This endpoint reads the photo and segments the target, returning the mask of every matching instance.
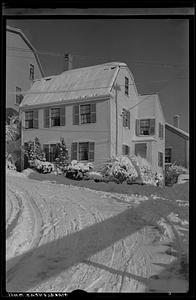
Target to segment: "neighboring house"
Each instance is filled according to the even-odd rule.
[[[13,27],[7,26],[6,29],[6,106],[14,109],[18,111],[18,107],[22,100],[24,95],[20,92],[29,90],[32,84],[34,79],[40,78],[44,76],[43,72],[37,53],[35,49],[27,38],[21,30]]]
[[[164,117],[161,108],[158,95],[149,95],[147,101],[143,101],[143,96],[139,96],[134,81],[133,75],[125,63],[113,62],[94,66],[70,70],[63,73],[57,76],[48,77],[35,81],[28,94],[26,94],[23,101],[20,106],[22,114],[22,144],[23,144],[38,137],[45,151],[48,160],[53,161],[55,157],[55,148],[61,137],[63,137],[68,148],[70,158],[82,161],[92,161],[96,165],[100,165],[116,155],[135,153],[147,158],[152,165],[154,170],[162,172],[164,167]]]
[[[184,166],[185,168],[189,168],[189,134],[186,132],[180,129],[179,128],[168,123],[165,123],[165,164],[170,164],[175,162],[180,165]]]

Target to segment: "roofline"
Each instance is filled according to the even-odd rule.
[[[22,31],[23,30],[13,27],[7,25],[6,28],[7,31],[13,32],[19,34],[24,41],[27,45],[32,51],[34,55],[39,68],[41,73],[42,77],[44,77],[44,72],[41,65],[39,58],[36,52],[38,51],[32,46],[32,45],[28,39]]]
[[[47,103],[42,103],[30,105],[22,105],[22,102],[21,105],[18,107],[22,110],[27,110],[35,108],[41,108],[54,106],[70,104],[78,103],[82,103],[86,102],[95,101],[109,100],[111,97],[110,93],[105,95],[91,97],[87,97],[82,99],[80,98],[66,100],[62,100],[64,99],[58,101]]]
[[[166,128],[170,130],[175,133],[176,133],[181,136],[187,139],[188,141],[189,139],[189,133],[186,132],[170,124],[166,122],[165,123],[165,127],[168,127]]]

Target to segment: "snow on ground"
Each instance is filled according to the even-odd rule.
[[[6,248],[7,270],[7,292],[70,292],[76,289],[81,289],[92,292],[188,292],[188,286],[188,210],[188,202],[181,199],[171,200],[153,195],[149,196],[129,195],[97,191],[82,187],[69,186],[47,182],[41,182],[30,179],[25,175],[18,176],[18,172],[8,172],[6,184],[7,192],[6,216],[7,224]]]

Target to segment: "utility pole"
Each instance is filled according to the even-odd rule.
[[[65,60],[64,65],[64,71],[67,71],[72,69],[72,57],[70,53],[66,53],[64,57],[64,62]]]

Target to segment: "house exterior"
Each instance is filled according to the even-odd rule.
[[[62,136],[68,148],[69,155],[72,159],[76,159],[82,161],[92,161],[96,167],[117,155],[127,155],[133,153],[139,154],[147,159],[152,164],[154,171],[158,171],[162,173],[164,168],[164,163],[163,159],[165,146],[164,141],[164,119],[158,95],[148,95],[147,101],[143,101],[145,96],[139,96],[137,90],[132,73],[125,63],[115,62],[100,65],[70,70],[59,75],[43,78],[36,80],[29,91],[25,96],[20,106],[22,121],[22,145],[37,136],[46,153],[47,159],[51,161],[54,160],[56,143],[58,143]],[[159,157],[159,152],[163,155]]]
[[[18,107],[24,96],[20,92],[29,90],[32,84],[34,79],[42,78],[44,75],[37,53],[35,49],[27,38],[21,30],[13,27],[7,26],[6,29],[6,107],[12,108],[18,111]]]
[[[168,164],[174,163],[174,162],[186,168],[189,168],[189,134],[186,132],[175,126],[168,123],[165,123],[165,163]]]

